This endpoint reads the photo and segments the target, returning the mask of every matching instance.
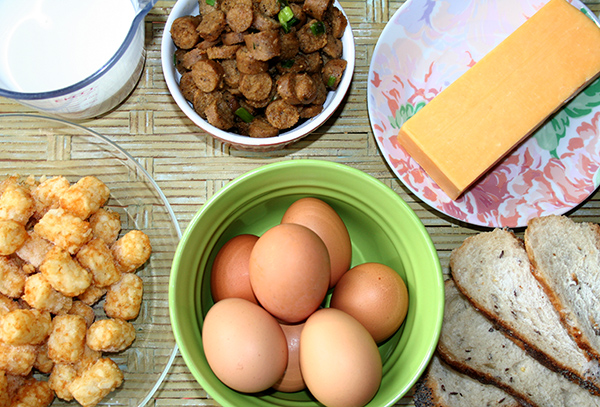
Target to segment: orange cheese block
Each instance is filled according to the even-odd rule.
[[[401,126],[398,137],[399,143],[416,161],[451,199],[455,200],[470,186],[531,133],[550,115],[596,77],[600,71],[600,28],[587,16],[564,0],[551,0],[515,31]]]

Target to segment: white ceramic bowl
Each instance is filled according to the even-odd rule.
[[[84,127],[61,120],[36,115],[16,114],[0,114],[0,181],[8,175],[18,174],[24,177],[32,175],[36,178],[61,175],[73,182],[86,175],[96,175],[110,188],[110,198],[105,206],[121,214],[122,234],[131,229],[143,230],[149,237],[152,247],[151,258],[135,273],[143,279],[143,303],[139,316],[131,321],[136,331],[136,339],[130,348],[122,352],[105,354],[117,363],[124,373],[124,383],[102,400],[101,405],[137,406],[142,407],[149,402],[167,375],[178,351],[170,323],[168,307],[168,283],[172,260],[181,235],[179,225],[166,198],[148,172],[127,152],[107,138]],[[66,402],[56,398],[51,406],[77,406],[76,402]],[[102,300],[94,306],[98,318],[104,317]]]
[[[162,68],[167,85],[174,99],[183,112],[199,127],[216,138],[238,149],[265,151],[279,149],[306,136],[316,129],[331,117],[344,98],[350,86],[355,66],[355,47],[353,34],[349,21],[345,33],[341,39],[343,44],[343,57],[347,62],[347,67],[340,83],[335,92],[330,92],[324,105],[323,111],[318,115],[308,120],[288,131],[282,132],[276,137],[268,138],[254,138],[224,131],[213,126],[197,114],[190,103],[185,100],[179,87],[179,81],[181,76],[174,65],[174,55],[176,48],[171,38],[170,31],[173,21],[179,17],[189,15],[197,15],[199,11],[198,0],[178,0],[169,15],[162,38],[161,52]],[[336,0],[334,4],[343,11],[342,7]]]

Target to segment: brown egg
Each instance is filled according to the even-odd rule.
[[[344,273],[349,270],[351,262],[352,250],[350,237],[347,229],[342,219],[330,205],[319,199],[311,197],[306,197],[298,200],[289,207],[284,214],[281,223],[294,223],[303,225],[314,231],[324,242],[328,249],[331,265],[331,275],[329,287],[333,287]]]
[[[249,274],[252,287],[258,301],[264,308],[277,318],[286,323],[294,323],[302,321],[318,308],[327,293],[330,277],[330,265],[328,252],[326,246],[316,233],[302,225],[292,224],[279,224],[266,231],[257,241],[251,253]]]
[[[252,393],[268,389],[282,377],[287,364],[287,342],[284,334],[278,322],[269,313],[259,306],[246,300],[238,298],[228,298],[218,302],[210,308],[205,318],[202,329],[202,342],[207,361],[214,374],[225,384],[233,389],[241,392]]]
[[[402,278],[391,268],[383,264],[370,262],[358,265],[349,270],[340,280],[334,289],[331,299],[330,306],[346,312],[359,321],[371,334],[376,342],[380,343],[395,333],[405,319],[408,308],[408,295],[407,288]]]
[[[251,234],[243,234],[234,237],[225,243],[219,251],[213,263],[211,271],[211,289],[213,300],[216,302],[226,298],[242,298],[252,302],[257,303],[257,301],[251,287],[249,275],[249,264],[250,254],[254,245],[259,237]]]
[[[361,407],[368,403],[376,393],[381,383],[382,375],[382,362],[377,345],[367,330],[356,320],[344,312],[333,308],[325,308],[317,311],[308,318],[302,331],[300,342],[300,364],[303,376],[308,389],[317,400],[329,407]]]
[[[280,324],[281,327],[286,337],[288,345],[288,361],[286,369],[282,378],[272,387],[276,390],[284,392],[296,392],[306,388],[300,368],[299,354],[300,342],[300,338],[304,323],[299,324],[294,324],[290,325],[286,324]]]

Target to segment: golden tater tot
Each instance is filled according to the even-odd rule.
[[[48,356],[56,363],[76,363],[84,353],[85,339],[87,328],[84,318],[78,315],[72,315],[64,314],[55,317],[53,320],[53,327],[47,342],[48,346]]]
[[[130,320],[134,319],[138,316],[141,306],[143,294],[143,280],[135,274],[127,273],[123,273],[121,280],[109,287],[106,296],[104,307],[105,312],[108,317],[115,318],[119,318],[125,320]]]
[[[80,179],[61,195],[59,201],[61,207],[67,211],[84,220],[106,203],[110,195],[110,190],[105,184],[96,177],[92,176],[85,176]]]
[[[11,398],[9,394],[8,385],[8,379],[6,374],[4,371],[0,371],[0,407],[9,407]]]
[[[90,272],[93,280],[93,284],[99,287],[106,287],[116,282],[120,279],[121,273],[118,269],[111,251],[106,243],[102,239],[95,238],[83,246],[76,255],[76,258],[82,266]]]
[[[77,369],[71,364],[57,363],[54,366],[49,377],[48,383],[50,387],[55,393],[58,398],[68,401],[73,400],[73,396],[68,389],[68,385],[77,377]]]
[[[107,292],[107,288],[101,288],[96,286],[92,284],[86,291],[77,297],[81,301],[87,305],[92,306],[98,302]]]
[[[0,255],[8,256],[14,253],[23,246],[28,237],[27,231],[23,225],[13,220],[0,220]]]
[[[28,189],[18,184],[9,184],[0,196],[0,219],[5,220],[12,220],[23,225],[27,224],[27,223],[34,212],[34,201]]]
[[[11,401],[11,407],[47,407],[54,401],[54,393],[47,382],[43,381],[39,381],[34,379],[35,380],[28,381],[26,384],[19,388],[16,394]]]
[[[86,343],[84,347],[84,352],[81,358],[75,363],[73,365],[76,369],[78,374],[79,374],[93,364],[102,357],[102,353],[99,351],[95,351],[89,348]]]
[[[48,354],[47,341],[42,344],[37,346],[37,350],[36,359],[33,366],[36,369],[40,372],[46,374],[50,373],[55,363],[49,358]]]
[[[38,235],[35,231],[31,230],[28,233],[28,237],[23,244],[15,253],[19,258],[37,268],[39,267],[47,252],[53,247],[52,243]]]
[[[131,230],[115,242],[112,247],[112,251],[120,271],[127,273],[135,271],[138,268],[148,260],[152,250],[149,237],[144,232],[137,230]]]
[[[92,407],[96,405],[108,394],[119,386],[120,386],[123,380],[123,373],[119,368],[115,362],[108,358],[102,358],[86,369],[76,378],[69,384],[68,389],[76,400],[84,407]]]
[[[49,334],[52,326],[51,316],[49,312],[32,309],[17,309],[6,314],[0,317],[0,341],[13,345],[38,345],[45,341]]]
[[[37,351],[36,347],[32,345],[11,345],[0,342],[0,371],[4,371],[10,375],[21,376],[25,376],[30,373],[36,359]]]
[[[56,209],[50,209],[39,221],[34,227],[35,232],[42,237],[63,248],[71,254],[75,254],[80,248],[92,238],[92,231],[89,223],[65,211],[61,208]]]
[[[8,388],[9,395],[11,398],[15,396],[19,388],[23,386],[33,379],[32,373],[25,375],[14,375],[7,372]]]
[[[108,245],[112,245],[118,237],[121,227],[121,222],[119,213],[105,208],[100,208],[95,213],[90,216],[89,221],[92,228],[94,237],[101,239]]]
[[[66,251],[58,246],[54,246],[47,254],[39,268],[42,274],[54,289],[69,297],[77,296],[81,294],[91,285],[92,277],[89,272],[85,269]]]
[[[22,295],[27,275],[21,269],[14,260],[4,256],[0,256],[0,293],[11,298],[18,298]]]
[[[28,276],[25,282],[24,292],[21,298],[30,306],[37,309],[47,311],[53,314],[59,314],[66,313],[71,307],[73,302],[72,298],[66,296],[54,289],[41,272]]]
[[[67,314],[77,315],[81,315],[86,321],[86,325],[89,329],[89,327],[94,321],[95,317],[95,313],[93,308],[79,300],[75,300],[77,301],[73,301],[72,305]]]
[[[5,295],[0,293],[0,317],[5,314],[9,312],[19,308],[19,304],[15,301]]]
[[[20,175],[16,174],[15,174],[8,176],[0,182],[0,194],[2,194],[7,187],[12,184],[17,184],[19,183]]]
[[[86,342],[89,348],[93,350],[105,352],[118,352],[127,349],[133,342],[136,336],[134,326],[130,323],[123,320],[110,318],[95,321],[87,331]]]
[[[35,219],[41,219],[46,212],[50,209],[57,208],[59,205],[59,198],[70,186],[70,182],[64,177],[60,176],[56,176],[40,182],[36,187],[32,189],[31,194],[34,200],[34,206],[35,210],[33,215]]]

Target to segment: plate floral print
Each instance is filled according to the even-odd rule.
[[[432,207],[457,220],[476,225],[491,227],[524,227],[530,218],[552,214],[562,214],[577,206],[593,193],[600,183],[600,79],[593,82],[550,118],[530,137],[508,155],[456,201],[451,200],[398,144],[396,137],[400,126],[453,81],[545,4],[546,0],[408,0],[393,16],[381,34],[372,57],[368,80],[368,112],[378,147],[397,177],[418,197]],[[582,2],[572,0],[572,4],[598,21]]]

